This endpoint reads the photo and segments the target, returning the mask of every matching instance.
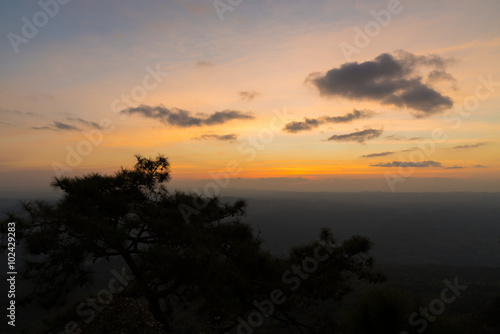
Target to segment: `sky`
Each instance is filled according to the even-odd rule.
[[[370,1],[280,0],[147,0],[143,1],[51,0],[29,1],[0,1],[0,183],[2,192],[48,189],[52,177],[82,175],[90,172],[113,173],[121,166],[133,167],[135,153],[151,158],[163,153],[171,163],[172,185],[215,193],[227,188],[314,191],[500,191],[500,20],[500,3],[496,0]]]

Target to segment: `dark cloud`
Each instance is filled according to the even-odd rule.
[[[98,123],[90,121],[85,120],[80,118],[76,118],[68,117],[67,120],[77,122],[85,125],[89,127],[96,128],[94,129],[102,130],[102,128]]]
[[[196,63],[196,67],[199,68],[210,68],[215,66],[215,64],[209,61],[201,60],[200,60]]]
[[[445,74],[444,68],[452,61],[435,55],[427,56],[416,56],[408,52],[400,51],[394,55],[386,53],[377,56],[374,60],[361,63],[353,62],[345,63],[338,68],[331,69],[326,74],[312,73],[306,80],[316,86],[322,96],[340,96],[350,99],[362,100],[366,99],[379,101],[383,104],[394,105],[398,107],[406,107],[416,110],[414,114],[417,118],[434,114],[443,110],[451,108],[453,104],[452,100],[438,92],[428,84],[424,84],[418,70],[423,67],[430,67],[439,72],[442,78]]]
[[[80,129],[72,125],[60,122],[54,121],[53,124],[54,127],[60,130],[66,130],[75,131],[79,131]]]
[[[205,134],[201,136],[193,139],[200,140],[209,140],[228,141],[234,141],[237,139],[237,135],[235,134],[220,135],[214,134]]]
[[[441,162],[432,161],[412,162],[392,161],[394,162],[384,163],[380,163],[371,165],[369,166],[376,167],[423,167],[421,168],[428,167],[442,167],[442,166]]]
[[[204,120],[205,125],[213,125],[226,123],[228,121],[235,119],[252,119],[255,117],[254,116],[240,112],[240,111],[229,110],[226,110],[222,111],[218,111],[209,116],[208,118]]]
[[[317,127],[324,123],[324,120],[306,118],[304,120],[299,122],[295,121],[286,124],[283,129],[286,132],[293,133],[297,133],[303,131],[307,131]]]
[[[75,126],[68,124],[56,121],[53,121],[53,123],[46,126],[40,127],[32,127],[32,129],[39,130],[52,130],[77,131],[81,131],[81,129]]]
[[[454,165],[456,166],[444,167],[442,168],[447,169],[462,169],[466,167],[460,166]]]
[[[487,168],[487,166],[481,165],[474,165],[473,168]]]
[[[378,137],[383,133],[383,129],[377,130],[379,129],[366,129],[364,130],[352,133],[341,135],[334,135],[329,138],[328,137],[328,141],[347,142],[351,142],[364,143],[365,141],[374,139]]]
[[[172,126],[183,127],[187,127],[206,126],[222,124],[235,119],[253,119],[255,116],[239,111],[231,110],[217,111],[210,115],[200,115],[192,116],[190,112],[185,110],[175,108],[171,109],[166,108],[163,106],[159,106],[153,107],[145,105],[141,105],[136,108],[129,108],[121,111],[122,114],[136,114],[148,118],[155,119]]]
[[[238,93],[241,99],[241,100],[250,101],[257,97],[261,93],[254,91],[242,91]]]
[[[372,117],[374,114],[374,112],[369,110],[353,110],[353,112],[345,114],[346,115],[341,116],[327,117],[325,118],[325,122],[330,123],[347,123],[357,119],[368,118]]]
[[[373,116],[375,112],[368,110],[353,110],[353,112],[346,114],[342,116],[323,116],[316,119],[306,118],[302,121],[296,122],[298,121],[291,122],[286,124],[283,129],[285,132],[294,133],[310,130],[319,126],[326,123],[347,123],[351,122],[356,119],[369,118]]]
[[[483,142],[479,143],[470,145],[463,145],[455,146],[454,149],[469,149],[476,148],[487,144]]]
[[[402,92],[398,95],[390,95],[382,102],[385,104],[392,104],[398,107],[408,107],[420,111],[413,114],[417,117],[422,117],[430,115],[449,108],[453,106],[452,100],[448,97],[442,95],[431,87],[418,83]]]

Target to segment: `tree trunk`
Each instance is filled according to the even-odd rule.
[[[149,309],[150,311],[153,315],[155,319],[156,320],[162,324],[163,328],[166,332],[167,333],[173,333],[172,329],[165,314],[161,309],[160,303],[159,302],[159,298],[150,294],[146,296],[149,304]]]
[[[149,287],[143,276],[141,271],[135,262],[132,256],[125,249],[120,252],[124,259],[132,273],[133,273],[144,295],[148,302],[149,310],[152,314],[156,321],[162,324],[167,333],[173,333],[171,327],[165,314],[161,309],[159,299],[154,292],[150,291]]]

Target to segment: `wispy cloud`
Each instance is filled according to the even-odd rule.
[[[209,61],[202,60],[198,60],[200,61],[197,61],[196,66],[198,68],[208,68],[215,67],[215,64]]]
[[[378,137],[383,133],[383,129],[366,129],[361,131],[360,131],[342,135],[334,135],[329,138],[328,137],[328,141],[347,142],[351,142],[364,143],[365,141],[374,139]]]
[[[397,161],[393,161],[393,162],[373,164],[369,165],[372,167],[407,167],[428,168],[432,168],[455,169],[463,169],[467,167],[457,165],[446,167],[448,166],[443,166],[441,162],[435,161],[407,162]]]
[[[403,150],[393,151],[389,151],[385,152],[375,153],[364,155],[361,156],[361,158],[369,158],[376,157],[387,156],[401,152],[409,152],[414,151],[418,149],[418,147],[411,147],[411,148]]]
[[[407,140],[411,141],[422,140],[426,138],[420,137],[408,137],[396,134],[395,135],[391,135],[385,136],[382,138],[386,139],[398,141],[403,141]]]
[[[75,126],[65,123],[56,121],[52,121],[54,122],[45,126],[39,127],[32,127],[32,129],[39,130],[52,130],[59,131],[57,130],[70,131],[81,131],[81,129]]]
[[[87,126],[90,127],[100,130],[102,130],[102,127],[97,123],[92,121],[88,121],[80,118],[76,118],[68,117],[67,120],[77,122]]]
[[[479,147],[488,144],[484,142],[480,142],[480,143],[468,145],[461,145],[453,147],[453,149],[470,149]]]
[[[31,111],[23,112],[18,110],[12,109],[8,109],[0,108],[1,116],[7,116],[11,115],[12,116],[25,116],[36,117],[40,117],[40,115],[36,113]]]
[[[0,112],[3,114],[8,114],[23,115],[23,112],[22,112],[18,110],[12,109],[8,109],[0,108]]]
[[[417,56],[404,51],[398,51],[394,55],[387,53],[381,54],[372,60],[361,63],[355,62],[345,63],[338,68],[333,68],[324,74],[318,73],[311,73],[306,80],[316,86],[322,96],[340,96],[355,100],[374,100],[386,105],[393,105],[397,107],[407,107],[415,110],[414,115],[420,117],[431,115],[452,107],[453,103],[451,99],[435,90],[430,84],[423,83],[419,70],[423,67],[430,67],[436,71],[431,75],[434,79],[443,78],[447,76],[451,77],[445,70],[446,66],[455,61],[451,59],[445,59],[436,55],[424,56]]]
[[[192,139],[199,140],[212,140],[223,141],[227,141],[231,142],[236,140],[237,139],[237,135],[235,134],[219,135],[215,134],[205,134],[198,137]]]
[[[412,162],[392,161],[394,162],[384,163],[373,164],[369,166],[376,167],[417,167],[421,168],[430,167],[442,167],[442,166],[441,162],[433,161]]]
[[[431,82],[447,81],[456,82],[456,79],[450,74],[444,71],[440,70],[432,70],[428,75],[428,80]]]
[[[310,118],[306,118],[302,121],[296,121],[288,123],[284,126],[283,131],[290,133],[298,133],[298,132],[311,130],[318,127],[323,124],[330,123],[348,123],[353,121],[353,120],[372,117],[375,113],[369,110],[356,110],[356,109],[351,112],[341,116],[324,116],[314,119]]]
[[[136,114],[148,118],[157,120],[165,124],[178,127],[192,127],[218,125],[223,124],[232,120],[238,120],[236,119],[245,120],[254,119],[253,115],[234,110],[217,111],[210,115],[202,115],[198,114],[195,116],[191,115],[191,112],[184,110],[175,108],[169,109],[161,105],[154,107],[142,105],[136,108],[129,108],[121,111],[122,114]]]
[[[362,155],[361,158],[365,158],[378,157],[391,155],[397,152],[381,152],[379,153],[374,153],[366,155]]]
[[[256,91],[242,91],[238,93],[240,97],[241,100],[250,101],[254,99],[258,96],[260,95],[260,93]]]

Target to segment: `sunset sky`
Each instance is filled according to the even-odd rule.
[[[133,154],[155,157],[160,152],[170,159],[173,183],[180,186],[202,185],[214,178],[234,178],[220,187],[334,191],[359,190],[396,191],[500,191],[500,2],[496,0],[375,1],[277,0],[157,0],[138,1],[124,0],[57,0],[25,1],[0,2],[0,130],[1,136],[0,179],[2,191],[46,189],[53,175],[80,175],[93,171],[109,173],[134,164]]]

